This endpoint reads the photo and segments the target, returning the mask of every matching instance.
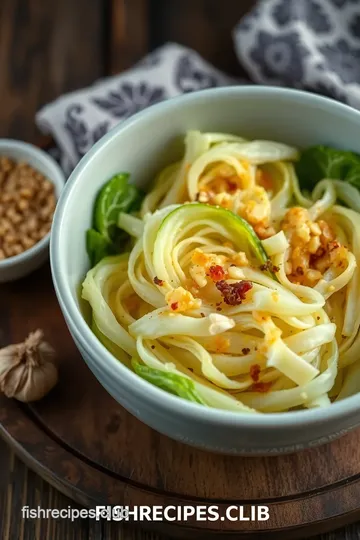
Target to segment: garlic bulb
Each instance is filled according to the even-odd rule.
[[[55,352],[49,344],[43,341],[43,331],[37,330],[28,336],[24,343],[16,344],[8,346],[0,350],[0,391],[4,393],[7,397],[16,399],[23,402],[29,402],[38,400],[45,396],[56,384],[58,380],[58,371],[55,361]]]

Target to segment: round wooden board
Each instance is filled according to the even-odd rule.
[[[52,286],[49,267],[45,266],[31,276],[15,283],[1,286],[0,345],[22,341],[31,330],[43,327],[47,340],[57,349],[60,365],[60,383],[44,400],[30,406],[0,397],[0,431],[19,456],[33,469],[62,492],[85,506],[100,504],[125,505],[219,505],[222,513],[228,505],[261,504],[269,506],[270,520],[261,522],[219,521],[155,522],[151,527],[181,538],[208,538],[214,534],[224,538],[242,534],[244,538],[301,538],[336,528],[360,518],[360,429],[330,444],[297,454],[278,457],[237,458],[210,454],[173,441],[147,427],[120,407],[99,384],[80,357],[63,320]]]

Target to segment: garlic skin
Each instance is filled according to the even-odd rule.
[[[30,402],[39,400],[45,396],[58,382],[58,371],[55,361],[55,351],[49,344],[43,341],[43,333],[41,329],[34,332],[30,333],[24,343],[11,345],[0,350],[0,391],[10,398],[14,398],[22,402]]]

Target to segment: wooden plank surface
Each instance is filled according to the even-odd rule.
[[[12,137],[33,141],[37,135],[33,120],[39,107],[63,93],[89,84],[105,74],[115,73],[128,68],[148,51],[168,41],[176,41],[193,48],[218,67],[236,75],[243,74],[237,62],[232,46],[231,31],[239,18],[254,3],[250,0],[130,0],[0,0],[0,137]],[[30,470],[10,452],[5,443],[0,440],[0,539],[5,540],[113,540],[159,540],[155,535],[124,528],[116,523],[101,523],[82,519],[72,523],[68,520],[21,520],[21,507],[27,504],[31,507],[56,508],[76,507],[75,503],[63,496]],[[318,540],[360,540],[360,524],[318,538]],[[0,336],[0,345],[8,343],[5,311],[2,305]]]
[[[37,134],[34,122],[34,116],[38,108],[65,92],[91,83],[105,73],[103,60],[104,54],[104,33],[106,29],[104,19],[103,0],[0,0],[0,94],[1,98],[0,117],[0,137],[18,137],[32,142]]]
[[[219,68],[236,76],[244,76],[245,72],[239,64],[234,51],[231,32],[244,13],[248,11],[254,4],[254,0],[152,0],[150,4],[151,22],[150,37],[153,48],[170,41],[177,42],[194,49],[207,60]]]
[[[105,60],[109,73],[116,74],[129,68],[141,59],[149,50],[149,0],[111,0],[109,17],[110,15],[111,24],[109,29],[108,56]]]

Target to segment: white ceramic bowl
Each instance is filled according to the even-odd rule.
[[[60,168],[52,157],[42,150],[31,144],[20,141],[9,139],[0,139],[0,157],[5,156],[15,160],[26,162],[44,175],[54,184],[56,197],[59,198],[62,189],[65,183],[65,178]],[[49,255],[49,250],[50,232],[29,249],[15,256],[0,260],[0,283],[13,281],[21,278],[29,274],[39,267],[45,262]]]
[[[328,144],[360,152],[360,113],[335,101],[300,91],[267,87],[244,86],[208,90],[165,101],[142,112],[116,127],[96,144],[81,161],[66,184],[55,213],[50,246],[52,273],[58,299],[69,329],[84,359],[99,381],[112,396],[133,415],[160,432],[185,443],[220,453],[251,455],[261,455],[287,453],[324,443],[340,436],[360,424],[360,394],[322,409],[260,415],[247,415],[206,408],[171,395],[140,378],[114,358],[95,337],[82,316],[78,299],[79,286],[88,268],[88,260],[85,248],[85,231],[91,224],[92,209],[96,194],[105,181],[119,171],[129,171],[134,182],[143,186],[163,166],[181,155],[185,131],[191,129],[233,132],[243,136],[277,140],[300,147],[316,144]]]

